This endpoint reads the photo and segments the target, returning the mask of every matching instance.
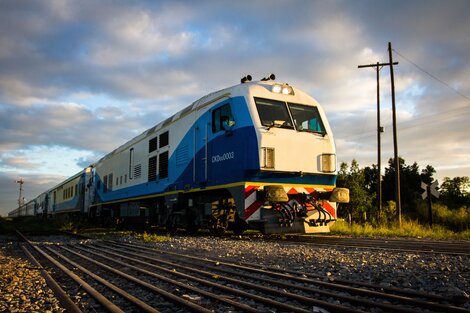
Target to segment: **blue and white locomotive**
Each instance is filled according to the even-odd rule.
[[[312,97],[288,84],[275,82],[274,74],[253,83],[250,76],[244,77],[242,83],[207,95],[118,148],[73,177],[42,195],[41,212],[51,214],[66,212],[78,212],[91,218],[112,220],[118,223],[144,221],[153,225],[165,226],[169,229],[184,228],[190,230],[207,228],[218,235],[228,229],[238,232],[251,228],[259,229],[266,233],[308,233],[329,231],[329,223],[336,219],[336,202],[348,202],[348,189],[335,188],[337,171],[335,146],[332,132],[322,108]]]

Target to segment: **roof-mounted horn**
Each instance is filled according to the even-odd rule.
[[[275,80],[275,76],[272,72],[271,74],[261,79],[261,81],[265,81],[272,80],[274,81]]]
[[[242,85],[243,83],[250,82],[252,80],[252,76],[250,75],[248,75],[246,76],[241,79],[241,80]]]

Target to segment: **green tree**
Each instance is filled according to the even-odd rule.
[[[337,185],[340,187],[345,187],[350,189],[350,203],[341,206],[338,214],[342,215],[347,217],[351,224],[354,219],[354,221],[363,223],[368,221],[372,208],[372,200],[373,196],[370,195],[366,188],[366,182],[364,173],[364,169],[360,169],[357,161],[353,159],[348,171],[348,164],[344,162],[340,164],[340,169],[338,173]]]
[[[423,191],[421,188],[421,181],[428,183],[434,181],[432,176],[435,172],[434,168],[429,165],[420,173],[419,171],[419,167],[415,161],[412,165],[407,165],[404,159],[399,158],[400,170],[400,182],[402,213],[414,218],[418,217],[419,214],[417,208]],[[385,172],[383,184],[383,202],[395,201],[395,163],[393,158],[389,158],[389,167],[385,169]]]
[[[457,209],[463,206],[470,206],[470,195],[468,191],[470,184],[470,179],[467,175],[462,177],[453,177],[455,178],[444,177],[444,180],[440,187],[441,202],[446,205],[453,210]]]
[[[432,177],[436,172],[434,168],[431,165],[427,165],[425,169],[422,170],[420,175],[421,177],[421,181],[429,185],[430,184],[433,182],[434,178]]]

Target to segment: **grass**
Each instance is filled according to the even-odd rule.
[[[353,224],[351,228],[346,221],[337,221],[331,228],[331,234],[359,236],[362,237],[396,237],[419,238],[442,239],[451,239],[470,240],[470,230],[467,223],[469,214],[467,213],[463,217],[459,215],[457,220],[464,223],[467,227],[462,227],[462,231],[455,231],[449,230],[450,226],[446,224],[436,224],[431,228],[428,226],[420,224],[416,221],[410,220],[403,220],[401,229],[395,226],[373,226],[370,224]],[[21,231],[40,232],[45,232],[57,230],[76,230],[73,223],[66,219],[57,218],[51,219],[44,219],[40,217],[27,217],[19,219],[4,218],[0,217],[0,234],[5,233],[12,233],[16,229]],[[98,238],[105,239],[118,236],[129,236],[144,242],[160,242],[170,240],[170,236],[144,232],[140,233],[129,231],[117,231],[97,228],[93,229],[88,228],[84,231],[93,237]],[[441,215],[445,214],[446,210],[436,210]],[[439,221],[440,216],[436,216],[435,220]]]
[[[30,232],[49,232],[61,229],[63,229],[64,221],[57,219],[45,219],[41,217],[26,217],[18,218],[14,219],[6,217],[7,218],[0,218],[0,233],[11,233],[16,230]]]
[[[442,239],[453,239],[470,240],[470,230],[468,230],[457,232],[452,231],[440,225],[435,225],[431,228],[428,226],[424,226],[415,221],[407,220],[403,220],[401,229],[397,226],[381,226],[375,227],[369,224],[362,225],[354,224],[350,227],[346,221],[337,221],[331,228],[331,234],[346,235],[365,237],[396,237]]]
[[[120,231],[116,230],[104,229],[94,228],[96,229],[88,229],[81,233],[83,233],[90,237],[98,239],[114,239],[117,237],[132,237],[138,240],[145,242],[160,242],[167,241],[171,239],[171,237],[166,235],[160,235],[151,233],[143,232],[143,233],[132,231],[124,230]]]
[[[167,241],[171,239],[171,237],[164,235],[150,234],[146,232],[142,233],[135,233],[134,236],[135,238],[144,242],[160,242]]]

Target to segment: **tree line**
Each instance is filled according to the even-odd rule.
[[[338,209],[338,217],[347,219],[349,223],[368,223],[375,225],[393,224],[397,222],[397,216],[395,200],[395,164],[394,159],[390,158],[382,178],[382,205],[380,210],[377,202],[378,180],[379,171],[376,165],[361,168],[356,160],[352,160],[350,166],[345,162],[341,163],[337,180],[337,186],[349,188],[350,192],[350,203],[340,205]],[[431,184],[434,180],[435,170],[430,164],[420,171],[416,162],[410,165],[406,164],[404,159],[399,158],[401,191],[402,217],[425,223],[428,219],[426,205],[421,195],[424,191],[421,187],[421,182]],[[439,216],[460,216],[457,225],[449,225],[457,230],[470,228],[470,188],[470,179],[466,176],[452,178],[445,177],[438,190],[440,194],[439,199],[433,199],[433,215]]]

